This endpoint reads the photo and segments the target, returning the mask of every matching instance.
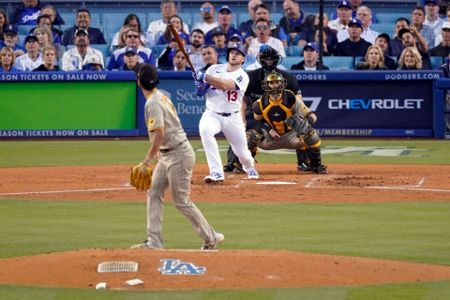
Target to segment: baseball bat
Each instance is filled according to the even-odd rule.
[[[187,60],[188,63],[190,67],[194,72],[195,70],[195,69],[189,57],[189,56],[184,47],[184,45],[178,33],[174,27],[173,28],[172,24],[167,24],[168,27],[174,37],[175,41],[179,47],[179,48]]]

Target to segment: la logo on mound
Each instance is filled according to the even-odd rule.
[[[160,261],[164,264],[163,265],[162,267],[158,269],[163,275],[204,275],[206,271],[206,267],[198,267],[193,264],[194,263],[188,262],[183,262],[177,259],[163,259]]]

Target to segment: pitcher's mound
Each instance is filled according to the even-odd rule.
[[[284,251],[224,250],[207,252],[203,251],[169,250],[127,250],[123,249],[113,250],[88,249],[83,250],[4,259],[0,259],[0,284],[20,284],[57,287],[94,288],[98,282],[106,282],[109,289],[154,290],[170,290],[220,288],[224,289],[245,288],[275,288],[379,284],[445,280],[450,280],[450,267],[444,266],[413,263],[365,258],[315,254]],[[98,264],[105,261],[126,261],[134,261],[139,264],[137,272],[97,273]],[[136,286],[127,286],[125,281],[138,278],[145,284]],[[163,275],[164,271],[178,270],[185,275]],[[189,272],[195,270],[199,272]]]

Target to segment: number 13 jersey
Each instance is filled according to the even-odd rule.
[[[246,72],[241,68],[238,69],[232,72],[228,72],[227,69],[228,64],[219,64],[217,65],[212,65],[207,69],[206,74],[226,80],[233,80],[235,84],[235,89],[227,91],[217,89],[211,86],[208,90],[205,96],[206,100],[206,108],[215,112],[222,113],[233,113],[241,109],[243,98],[249,83],[249,78]]]

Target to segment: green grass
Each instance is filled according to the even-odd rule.
[[[0,141],[0,167],[50,166],[71,165],[94,165],[133,164],[142,160],[149,145],[147,140],[85,140],[81,141]],[[324,153],[330,150],[334,150],[338,147],[361,147],[384,148],[388,147],[395,148],[402,147],[401,156],[390,157],[373,155],[370,150],[359,148],[344,153],[324,154],[324,163],[378,163],[411,164],[450,164],[450,140],[342,140],[324,139],[323,144]],[[260,163],[296,163],[295,155],[292,151],[291,154],[283,155],[272,153],[261,153],[256,157]],[[193,139],[191,141],[197,153],[197,162],[202,164],[206,162],[200,141]],[[225,161],[227,143],[221,139],[220,144],[223,148],[222,156]]]
[[[231,299],[248,300],[288,300],[309,299],[332,300],[384,300],[388,299],[407,300],[447,300],[450,293],[450,281],[445,281],[441,282],[409,284],[366,286],[327,287],[323,288],[283,289],[228,290],[185,291],[181,292],[162,292],[154,291],[150,292],[112,291],[103,291],[72,289],[46,288],[48,289],[22,286],[0,286],[0,293],[3,299],[13,300],[32,299],[58,299],[65,300],[80,299],[113,300],[154,300],[158,299],[177,300],[227,300]]]
[[[223,231],[228,239],[221,249],[281,249],[343,255],[373,257],[450,265],[450,201],[440,203],[389,203],[307,204],[203,203],[198,204],[207,218],[218,231]],[[124,203],[53,201],[48,202],[27,200],[20,201],[2,200],[0,204],[0,257],[9,257],[84,248],[127,248],[145,238],[145,203]],[[168,202],[165,209],[164,232],[167,248],[179,248],[198,249],[201,242],[186,219]]]

